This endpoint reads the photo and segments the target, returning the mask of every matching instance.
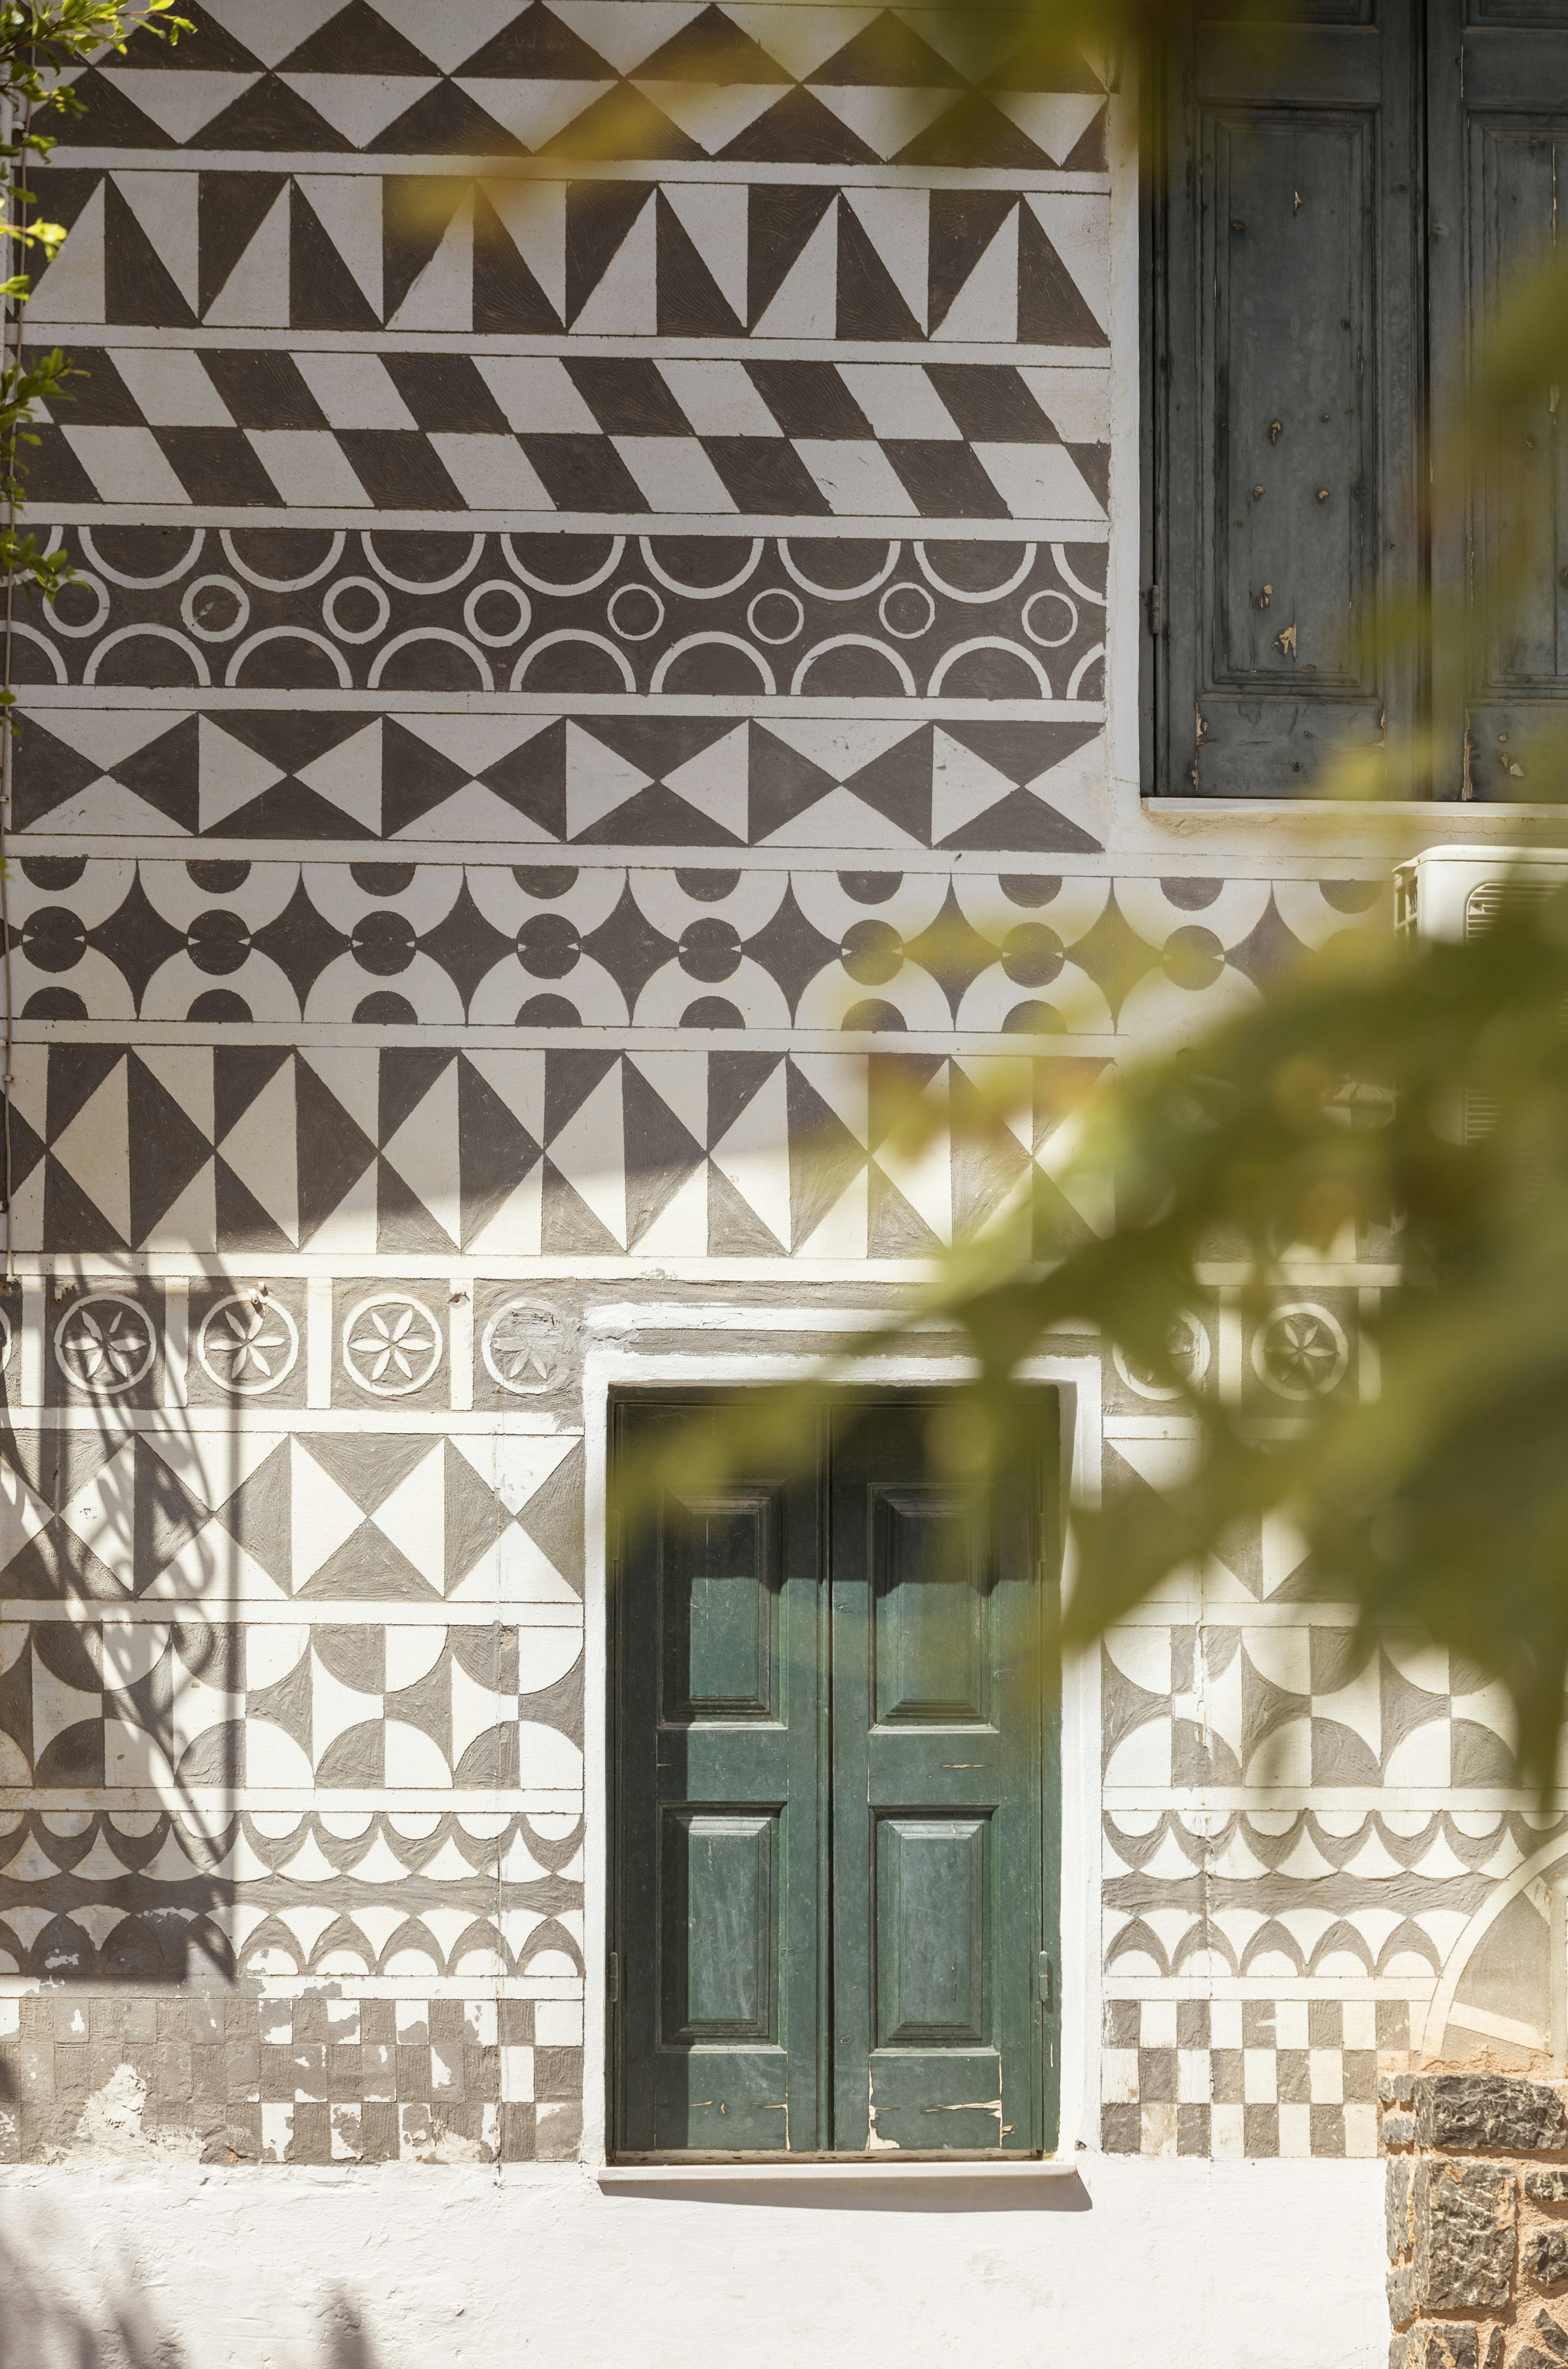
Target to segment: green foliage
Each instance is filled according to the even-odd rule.
[[[1067,1641],[1085,1642],[1180,1569],[1201,1569],[1265,1516],[1293,1523],[1303,1541],[1307,1585],[1358,1608],[1364,1631],[1418,1628],[1505,1684],[1516,1708],[1521,1767],[1544,1785],[1553,1770],[1568,1669],[1568,891],[1488,937],[1457,945],[1349,935],[1277,984],[1265,1002],[1185,1051],[1138,1058],[1104,1078],[1066,1121],[1074,1148],[1055,1183],[1076,1206],[1114,1207],[1111,1228],[1047,1269],[1033,1258],[1033,1209],[1022,1201],[979,1237],[956,1243],[910,1307],[809,1381],[749,1395],[722,1432],[680,1446],[680,1477],[715,1483],[763,1445],[803,1455],[819,1402],[921,1322],[967,1335],[977,1379],[933,1419],[931,1454],[952,1479],[984,1492],[1017,1444],[1025,1400],[1017,1378],[1053,1332],[1093,1331],[1157,1379],[1194,1440],[1189,1467],[1173,1490],[1075,1507]],[[1432,520],[1462,514],[1480,481],[1528,483],[1528,463],[1568,380],[1568,265],[1546,255],[1493,308],[1484,339],[1442,389],[1427,476]],[[1259,1314],[1330,1257],[1381,1266],[1389,1280],[1366,1324],[1365,1376],[1270,1415],[1177,1354],[1187,1314],[1227,1285]],[[1378,619],[1381,644],[1461,652],[1482,611],[1533,580],[1532,540],[1552,532],[1552,513],[1518,500],[1516,531],[1487,551],[1488,578],[1440,616],[1427,595]],[[1182,0],[1047,0],[1037,12],[1041,49],[1149,60],[1190,32],[1195,11]],[[1532,742],[1529,797],[1552,796],[1568,736],[1546,725]],[[1008,1129],[1006,1080],[952,1120],[970,1139]],[[912,1094],[898,1129],[913,1157],[949,1122]],[[1341,799],[1377,795],[1383,767],[1342,761],[1328,786]],[[1525,770],[1511,750],[1484,752],[1507,796]],[[630,1473],[630,1496],[645,1502],[670,1467]],[[1258,40],[1288,40],[1257,0]],[[943,949],[932,944],[918,957],[940,976]]]
[[[0,0],[0,177],[4,183],[0,224],[8,263],[26,261],[33,249],[51,260],[67,235],[63,226],[35,215],[33,194],[18,178],[27,158],[46,159],[56,142],[38,122],[50,115],[80,116],[84,103],[63,76],[110,52],[123,52],[137,32],[174,41],[191,25],[173,13],[173,0],[137,0],[132,7],[107,0]],[[32,431],[40,406],[69,398],[65,382],[78,373],[60,349],[26,358],[8,336],[0,352],[0,575],[52,600],[71,573],[63,553],[47,553],[16,524],[25,496],[25,447],[39,441]],[[16,269],[0,280],[0,316],[8,329],[31,292],[31,274]],[[9,683],[0,686],[0,708],[15,706]]]

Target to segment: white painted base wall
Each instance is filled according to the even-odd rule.
[[[889,2203],[885,2183],[867,2204],[780,2203],[750,2187],[717,2202],[601,2192],[589,2171],[567,2165],[490,2172],[462,2167],[331,2170],[28,2169],[0,2173],[0,2369],[488,2369],[520,2362],[566,2369],[801,2369],[803,2363],[886,2362],[894,2369],[1379,2369],[1387,2355],[1380,2164],[1374,2161],[1166,2161],[1085,2157],[1084,2183],[1007,2184],[1008,2206],[951,2187]]]

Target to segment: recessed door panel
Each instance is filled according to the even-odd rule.
[[[926,1815],[908,1813],[881,1815],[876,1823],[875,2018],[877,2043],[930,2046],[988,2043],[990,2038],[990,1964],[987,1859],[991,1820],[987,1815]]]
[[[727,1814],[667,1807],[661,1822],[660,1918],[661,2043],[776,2041],[779,1811]]]
[[[670,1492],[664,1504],[664,1551],[660,1570],[662,1651],[661,1719],[666,1722],[777,1717],[777,1671],[779,1505],[777,1491],[733,1489],[721,1492]]]
[[[987,1720],[987,1596],[984,1569],[978,1562],[969,1509],[961,1493],[942,1487],[908,1484],[873,1489],[875,1711],[878,1723],[977,1722]]]

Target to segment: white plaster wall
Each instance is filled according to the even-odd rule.
[[[783,2202],[753,2186],[701,2201],[603,2192],[583,2168],[304,2170],[27,2169],[0,2176],[0,2369],[469,2369],[534,2361],[556,2369],[800,2369],[800,2363],[887,2360],[904,2369],[1070,2363],[1080,2369],[1371,2369],[1386,2356],[1379,2163],[1147,2160],[1085,2157],[1082,2182],[956,2183],[892,2197],[885,2181],[857,2205]]]

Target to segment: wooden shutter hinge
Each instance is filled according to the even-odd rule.
[[[1038,1997],[1047,2015],[1056,2014],[1056,1981],[1054,1959],[1050,1951],[1040,1951],[1037,1962],[1037,1989]]]
[[[1162,598],[1161,585],[1153,583],[1148,588],[1148,600],[1149,628],[1151,635],[1157,636],[1162,632]]]
[[[607,1958],[607,1995],[610,2004],[618,2004],[620,1997],[620,1957],[618,1952],[611,1951]]]

